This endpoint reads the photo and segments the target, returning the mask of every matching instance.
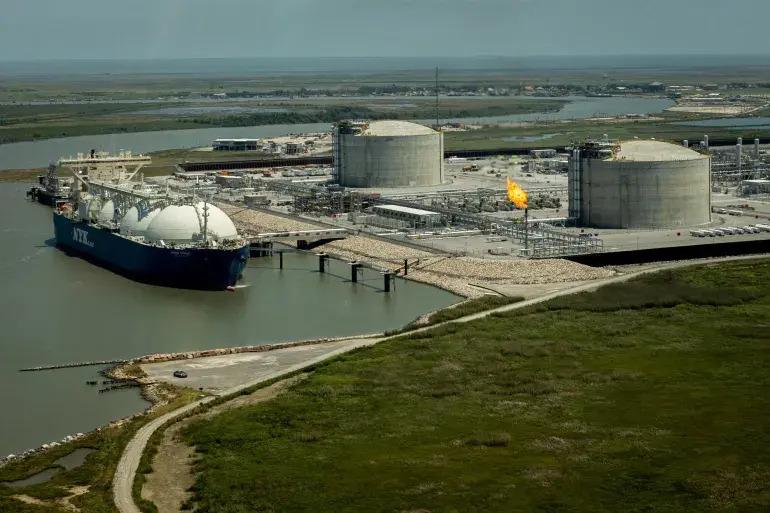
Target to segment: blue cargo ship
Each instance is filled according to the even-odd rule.
[[[241,276],[249,256],[249,245],[245,244],[232,247],[206,247],[186,246],[176,247],[151,244],[133,237],[122,234],[116,229],[74,220],[59,212],[54,212],[53,216],[56,244],[66,252],[75,254],[101,266],[132,279],[146,283],[181,288],[207,290],[223,290],[235,287]]]
[[[71,169],[76,186],[72,190],[72,201],[57,202],[53,218],[56,244],[60,248],[127,277],[146,283],[181,288],[207,290],[233,289],[241,277],[249,256],[249,244],[238,232],[230,217],[215,205],[197,199],[196,192],[171,193],[168,187],[132,181],[142,167],[150,163],[150,157],[123,151],[115,155],[91,150],[90,154],[79,154],[75,157],[59,159],[56,167]]]

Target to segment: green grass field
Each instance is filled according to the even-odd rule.
[[[195,495],[199,512],[313,511],[550,512],[755,512],[770,511],[770,262],[763,260],[709,265],[653,275],[627,283],[464,324],[442,327],[412,336],[405,336],[343,356],[315,369],[311,377],[270,403],[240,408],[193,425],[185,434],[201,455]]]
[[[522,301],[525,298],[519,297],[515,297],[491,295],[485,295],[478,298],[469,299],[452,306],[431,313],[425,318],[419,318],[400,329],[386,334],[396,334],[408,331],[416,328],[427,327],[453,320],[480,312]]]
[[[155,115],[137,116],[128,113],[164,107],[164,103],[132,104],[106,103],[84,103],[78,104],[29,105],[0,105],[0,144],[21,141],[73,136],[128,132],[174,129],[200,127],[172,117]]]

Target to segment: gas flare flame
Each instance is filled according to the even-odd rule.
[[[506,178],[507,186],[507,197],[516,207],[520,209],[524,209],[528,208],[528,197],[526,191],[520,187],[517,183],[509,178]]]

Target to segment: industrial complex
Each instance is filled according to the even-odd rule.
[[[770,243],[770,208],[760,199],[768,197],[768,153],[757,140],[748,152],[740,139],[735,146],[710,147],[708,136],[696,143],[673,143],[651,139],[613,140],[606,136],[577,142],[566,148],[543,148],[507,155],[459,152],[460,156],[444,153],[442,131],[407,121],[355,121],[338,122],[329,133],[291,135],[278,142],[253,139],[217,139],[210,148],[216,151],[256,147],[253,159],[179,163],[175,175],[145,179],[145,185],[186,197],[210,199],[232,218],[239,230],[256,245],[255,255],[273,255],[273,244],[290,244],[306,249],[335,240],[326,250],[337,256],[371,266],[390,276],[412,271],[412,276],[470,297],[503,283],[510,270],[506,266],[527,260],[564,259],[597,266],[759,251]],[[144,216],[127,209],[120,231],[162,242],[175,240],[170,234],[156,235],[156,228],[166,218],[151,209]],[[71,186],[49,172],[30,193],[41,200],[59,197],[59,188]],[[114,206],[103,201],[101,211],[93,214],[104,223],[112,219]],[[481,287],[467,287],[473,276],[483,276]],[[537,275],[528,282],[548,281],[549,277]],[[461,265],[452,269],[447,257]],[[298,233],[315,234],[301,239]]]
[[[0,54],[0,352],[0,513],[444,513],[739,513],[770,512],[770,58],[765,27],[770,0],[634,2],[611,1],[159,2],[4,2]]]
[[[321,155],[311,158],[286,154],[283,159],[184,164],[168,183],[172,188],[209,187],[218,201],[296,219],[306,224],[345,229],[382,241],[451,256],[492,260],[564,258],[587,262],[601,260],[595,255],[624,254],[622,261],[675,257],[687,247],[696,254],[724,251],[738,243],[769,240],[770,208],[754,200],[768,195],[768,153],[757,140],[750,151],[744,151],[741,139],[733,146],[710,147],[707,134],[700,142],[671,143],[652,139],[612,140],[606,136],[578,142],[567,148],[541,148],[510,155],[457,152],[460,156],[444,153],[441,131],[415,123],[399,121],[344,121],[333,126],[329,159]],[[505,182],[512,181],[526,194],[527,202],[518,206],[512,202]],[[293,140],[323,140],[324,134],[298,134]],[[627,252],[653,251],[645,257]]]

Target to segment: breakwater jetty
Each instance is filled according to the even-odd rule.
[[[280,342],[276,343],[202,350],[185,352],[169,353],[159,353],[148,355],[133,359],[132,363],[146,364],[147,363],[155,363],[178,360],[185,360],[206,357],[227,355],[254,352],[264,352],[273,350],[312,345],[337,342],[351,339],[350,335],[340,337],[329,337],[313,339],[308,339],[290,342]],[[379,335],[375,333],[358,336],[354,338],[371,338]]]
[[[118,384],[114,384],[98,390],[98,393],[104,393],[116,390],[124,389],[129,388],[136,388],[142,386],[136,382],[123,382]]]
[[[110,365],[128,363],[129,359],[117,359],[113,360],[106,360],[82,362],[78,362],[58,364],[31,367],[19,369],[20,372],[28,372],[59,369],[92,366]]]

